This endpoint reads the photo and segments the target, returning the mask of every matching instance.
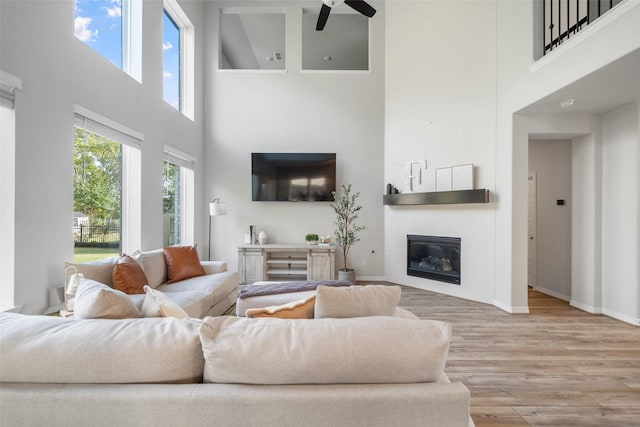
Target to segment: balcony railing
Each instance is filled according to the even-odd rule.
[[[605,13],[623,1],[624,0],[543,0],[543,40],[544,54],[551,52]]]

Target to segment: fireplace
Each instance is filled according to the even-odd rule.
[[[461,251],[461,239],[453,237],[445,237],[414,235],[407,235],[407,275],[431,279],[460,285],[461,281],[460,273],[461,269],[460,257]]]

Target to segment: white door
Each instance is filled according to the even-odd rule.
[[[529,286],[535,289],[536,283],[536,205],[536,172],[529,174],[528,179],[528,286]]]

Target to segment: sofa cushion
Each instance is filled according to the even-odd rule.
[[[112,271],[113,287],[127,294],[141,294],[145,293],[144,286],[149,284],[147,278],[140,264],[129,255],[123,254],[117,261]]]
[[[270,317],[286,319],[313,319],[314,315],[315,295],[312,295],[301,300],[294,301],[283,305],[261,308],[247,309],[244,315],[249,318]]]
[[[146,294],[141,311],[143,317],[164,317],[189,318],[189,315],[181,308],[179,304],[175,302],[162,292],[145,285],[144,290]]]
[[[150,286],[154,288],[167,281],[167,270],[164,253],[163,249],[158,249],[144,252],[136,251],[132,256],[141,266],[144,271]]]
[[[157,287],[157,289],[167,294],[171,294],[175,292],[199,291],[207,294],[206,299],[203,303],[208,304],[207,310],[226,298],[230,293],[237,289],[238,283],[238,276],[237,272],[225,272],[214,274],[195,277],[170,284],[164,284]]]
[[[139,318],[140,313],[127,294],[96,281],[88,279],[81,279],[74,301],[74,316],[81,319],[104,318],[110,319]]]
[[[0,366],[0,382],[64,383],[185,383],[200,382],[204,363],[198,332],[200,320],[167,318],[110,320],[100,319],[73,319],[48,316],[34,316],[3,312],[0,316],[0,347],[2,351],[2,362]]]
[[[343,318],[373,316],[393,316],[401,296],[401,288],[398,286],[376,285],[368,285],[364,286],[336,287],[319,286],[316,291],[315,316],[316,319],[325,318]]]
[[[84,277],[113,287],[112,276],[112,270],[118,258],[107,258],[101,260],[85,263],[73,263],[69,262],[65,263],[65,267],[75,267],[79,273],[83,274]]]
[[[204,382],[259,384],[321,384],[344,383],[406,383],[438,381],[443,373],[449,346],[450,328],[447,323],[430,320],[412,320],[393,317],[376,316],[347,319],[309,319],[295,320],[262,318],[256,319],[229,317],[207,317],[202,323],[199,331],[205,359]]]
[[[163,248],[167,267],[168,277],[168,283],[172,283],[193,277],[201,276],[205,274],[198,257],[196,246],[172,246]]]

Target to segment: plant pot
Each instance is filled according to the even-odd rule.
[[[351,269],[349,270],[338,270],[338,280],[342,280],[351,282],[354,286],[356,283],[356,274],[355,270]]]
[[[312,241],[307,241],[307,244],[310,245],[316,245],[318,244],[318,240],[314,240]]]

